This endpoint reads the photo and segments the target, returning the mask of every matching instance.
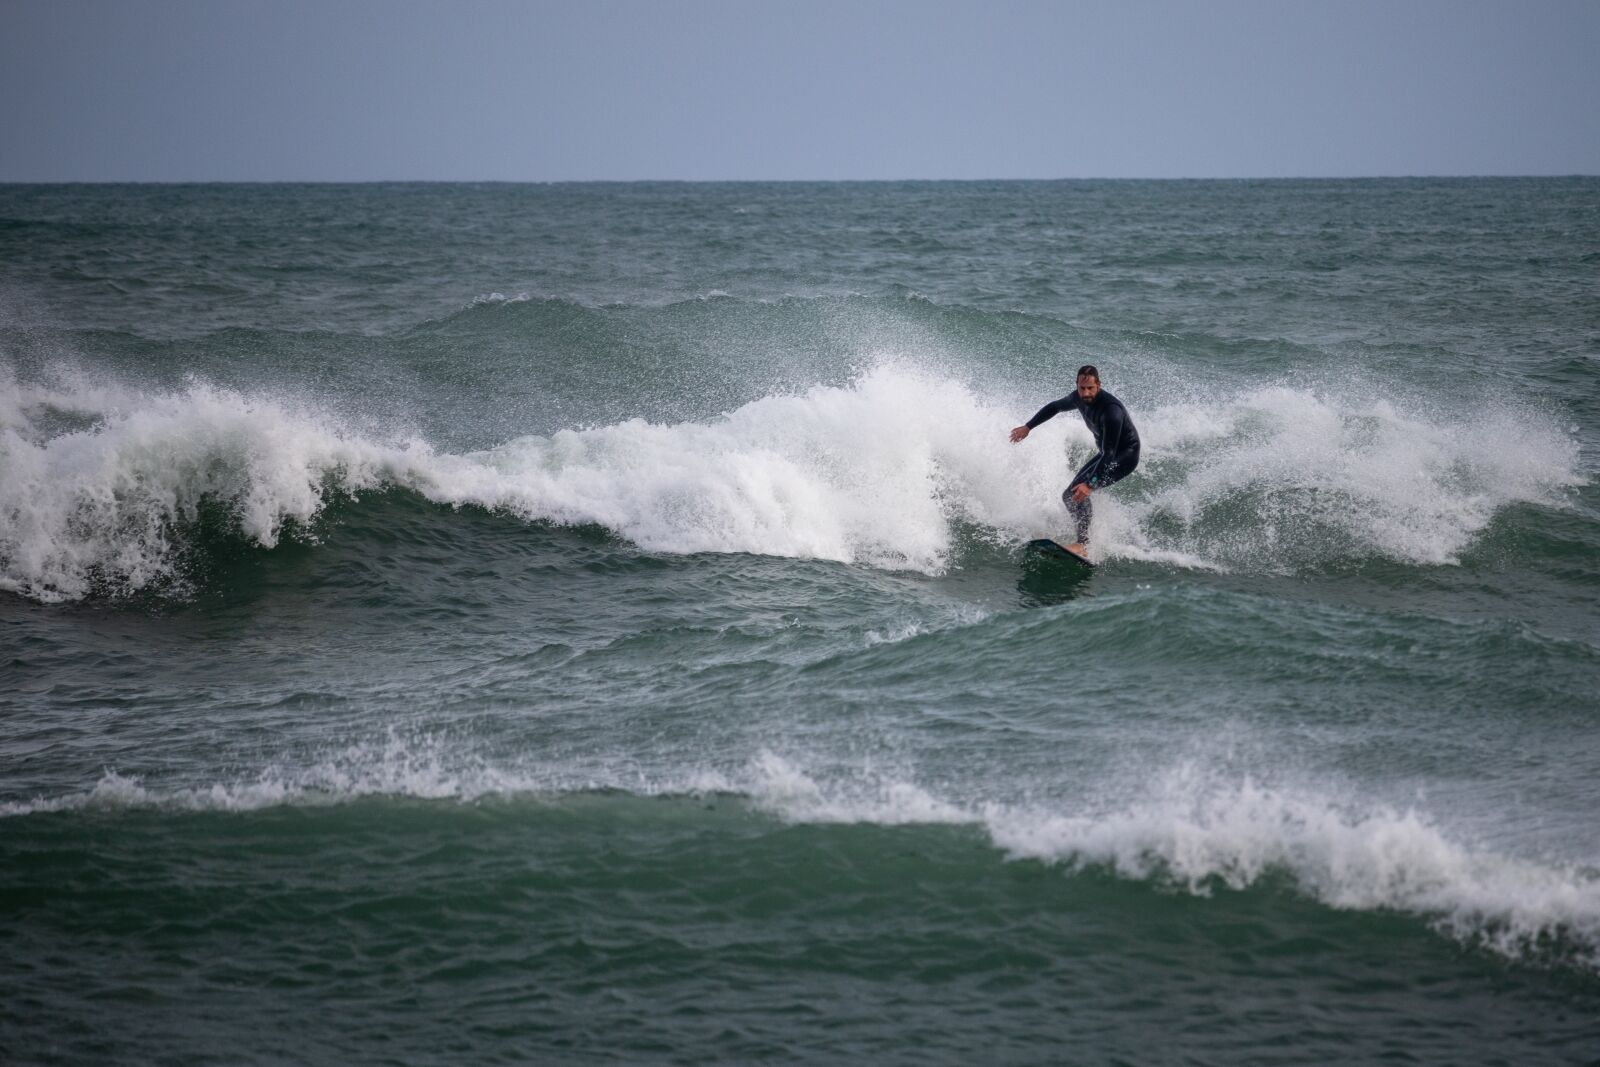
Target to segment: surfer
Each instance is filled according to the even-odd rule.
[[[1091,492],[1112,484],[1133,472],[1139,461],[1140,441],[1132,420],[1123,404],[1101,386],[1097,367],[1087,364],[1077,371],[1075,392],[1043,406],[1025,425],[1014,428],[1009,434],[1012,444],[1024,440],[1034,428],[1063,411],[1079,410],[1099,449],[1077,473],[1062,495],[1063,502],[1074,519],[1076,542],[1064,547],[1087,560],[1088,535],[1092,516]]]

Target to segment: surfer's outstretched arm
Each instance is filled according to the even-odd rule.
[[[1058,414],[1065,411],[1077,410],[1079,403],[1079,397],[1075,392],[1047,404],[1038,411],[1026,424],[1029,431]]]
[[[1074,393],[1047,404],[1023,425],[1015,428],[1011,431],[1010,440],[1014,443],[1025,439],[1034,428],[1064,411],[1075,410],[1078,406],[1078,395]]]

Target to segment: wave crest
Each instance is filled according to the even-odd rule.
[[[1072,416],[1056,420],[1023,446],[1010,446],[1004,435],[1037,402],[990,396],[963,382],[887,362],[841,385],[765,397],[709,421],[661,424],[635,419],[600,427],[518,438],[484,452],[447,455],[419,438],[382,439],[304,407],[193,382],[182,391],[153,395],[109,388],[57,390],[9,381],[0,414],[0,588],[45,601],[77,599],[101,590],[124,593],[178,581],[184,528],[209,504],[219,506],[240,537],[273,548],[287,524],[314,521],[331,495],[385,487],[411,490],[438,504],[496,509],[541,522],[603,525],[652,553],[735,552],[821,559],[937,574],[951,564],[962,525],[1003,544],[1064,530],[1059,488],[1093,447],[1086,429]],[[1373,555],[1423,565],[1453,563],[1499,508],[1518,501],[1557,502],[1560,488],[1577,483],[1575,442],[1534,419],[1501,415],[1466,422],[1424,417],[1384,405],[1352,413],[1307,390],[1266,389],[1207,407],[1135,404],[1145,450],[1140,473],[1097,500],[1096,541],[1102,554],[1200,567],[1297,569]]]
[[[1137,796],[1116,806],[1064,800],[1030,806],[946,796],[919,783],[873,772],[820,772],[766,749],[740,767],[706,769],[650,780],[602,768],[503,768],[453,755],[433,742],[391,735],[386,742],[357,746],[299,768],[272,767],[253,779],[163,789],[110,771],[88,792],[0,804],[0,817],[80,811],[246,812],[286,805],[328,805],[384,796],[461,803],[532,795],[553,802],[563,795],[610,789],[641,797],[731,794],[772,817],[794,824],[946,825],[976,829],[1011,860],[1036,860],[1073,869],[1105,868],[1122,878],[1166,884],[1200,895],[1246,888],[1283,876],[1308,897],[1336,910],[1400,912],[1427,921],[1444,934],[1516,958],[1539,958],[1552,951],[1600,969],[1600,872],[1568,864],[1514,856],[1459,841],[1422,811],[1340,799],[1325,791],[1264,784],[1187,762],[1153,775]]]
[[[239,534],[264,547],[275,547],[286,523],[311,520],[322,510],[330,489],[353,491],[406,481],[435,458],[427,444],[417,441],[384,447],[346,433],[285,404],[196,383],[178,394],[61,393],[13,384],[11,402],[0,410],[0,588],[48,601],[79,599],[104,587],[123,594],[178,580],[182,529],[196,522],[207,502],[221,503]]]

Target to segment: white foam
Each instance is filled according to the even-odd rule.
[[[976,817],[957,806],[938,799],[921,786],[891,777],[861,775],[824,784],[797,763],[769,750],[758,753],[740,783],[742,790],[749,793],[757,807],[788,820],[803,823],[869,823],[888,826],[929,823],[957,824],[977,821]]]
[[[1486,942],[1510,956],[1562,936],[1591,952],[1600,952],[1600,878],[1592,871],[1516,858],[1472,848],[1452,839],[1420,811],[1337,802],[1321,794],[1264,787],[1248,780],[1187,791],[1170,788],[1122,809],[1078,815],[998,806],[985,809],[984,822],[995,843],[1010,854],[1076,866],[1106,865],[1124,877],[1168,879],[1202,894],[1214,883],[1241,890],[1271,872],[1286,873],[1303,892],[1331,907],[1355,910],[1394,910],[1425,917],[1455,936]]]
[[[525,291],[509,295],[496,291],[478,295],[466,306],[469,308],[490,305],[494,305],[527,302],[532,299],[530,293]]]
[[[815,387],[801,395],[763,398],[708,424],[657,425],[638,420],[587,431],[521,439],[478,457],[498,475],[498,483],[469,487],[460,502],[493,502],[531,517],[604,524],[652,552],[743,552],[825,559],[936,573],[947,565],[954,519],[960,517],[994,528],[1042,522],[1048,512],[1038,495],[1009,491],[1019,484],[1050,478],[1049,456],[1007,451],[1003,435],[1005,416],[956,382],[880,367],[846,387]]]
[[[1112,554],[1119,558],[1155,563],[1188,570],[1208,571],[1221,573],[1231,570],[1227,565],[1207,559],[1197,554],[1179,549],[1162,548],[1134,541],[1112,542]]]
[[[276,544],[286,521],[309,521],[322,509],[330,485],[349,491],[412,481],[420,464],[436,477],[449,457],[437,457],[420,440],[382,446],[343,432],[320,418],[275,402],[195,383],[179,394],[145,394],[112,390],[63,392],[13,383],[12,402],[0,411],[0,587],[48,601],[80,598],[90,592],[97,576],[128,592],[174,576],[176,525],[195,519],[208,498],[227,506],[240,533],[267,548]],[[50,416],[63,411],[93,416],[93,426],[51,436],[40,430]]]
[[[240,533],[266,548],[275,545],[286,523],[314,519],[331,493],[392,486],[416,490],[435,502],[503,509],[532,519],[605,525],[654,552],[759,552],[933,571],[944,567],[951,547],[950,518],[962,512],[990,525],[1042,520],[1041,494],[1011,492],[1009,487],[1052,477],[1046,453],[1007,452],[997,429],[1006,420],[957,383],[882,371],[852,385],[757,401],[714,422],[661,425],[635,420],[612,426],[517,439],[487,453],[440,455],[422,440],[380,441],[354,433],[316,411],[197,383],[178,393],[74,396],[96,418],[93,426],[52,436],[43,428],[64,402],[59,389],[16,385],[0,419],[0,587],[44,600],[78,599],[92,591],[96,577],[126,592],[174,577],[174,527],[193,519],[208,498],[229,508]]]
[[[392,732],[382,741],[352,745],[303,763],[288,761],[271,764],[251,777],[199,785],[147,785],[143,777],[109,770],[88,791],[0,803],[0,816],[23,816],[41,813],[86,810],[142,810],[247,812],[280,806],[343,803],[366,797],[383,796],[470,802],[490,795],[509,795],[582,785],[496,767],[479,759],[454,757],[449,747],[433,739],[406,737]]]
[[[996,846],[1015,859],[1035,859],[1076,868],[1103,866],[1126,878],[1165,881],[1205,896],[1218,886],[1241,890],[1272,874],[1286,874],[1302,892],[1330,907],[1348,910],[1393,910],[1421,917],[1452,936],[1516,956],[1563,939],[1600,968],[1600,871],[1509,856],[1456,841],[1423,812],[1231,778],[1185,763],[1154,777],[1139,799],[1119,806],[1062,810],[1069,805],[1021,806],[1005,803],[948,801],[911,782],[856,775],[822,782],[797,764],[764,752],[753,763],[746,784],[757,806],[792,821],[869,823],[888,826],[921,823],[980,826]]]
[[[1453,564],[1498,509],[1515,502],[1559,502],[1561,489],[1578,484],[1576,440],[1536,413],[1500,408],[1456,418],[1425,411],[1401,411],[1388,401],[1329,399],[1307,390],[1275,387],[1256,390],[1197,411],[1191,406],[1154,407],[1138,418],[1148,461],[1168,462],[1176,471],[1154,478],[1152,491],[1135,500],[1124,499],[1110,518],[1110,539],[1124,555],[1137,556],[1157,548],[1173,549],[1229,567],[1287,567],[1374,554],[1416,564]],[[1182,526],[1178,533],[1157,532],[1172,519]]]
[[[929,627],[917,621],[907,621],[879,630],[868,630],[863,636],[864,644],[868,647],[885,644],[895,644],[930,632]]]
[[[951,565],[959,523],[1006,543],[1066,532],[1060,488],[1092,448],[1088,432],[1074,415],[1056,420],[1016,447],[1005,436],[1036,404],[983,395],[967,384],[890,361],[864,372],[854,382],[761,399],[708,422],[667,425],[639,421],[516,439],[486,452],[451,456],[416,438],[378,439],[307,407],[195,383],[180,392],[156,393],[79,384],[45,387],[8,380],[0,404],[0,588],[45,600],[79,599],[100,584],[124,592],[173,579],[180,553],[175,531],[209,499],[227,507],[240,533],[267,548],[276,544],[286,523],[314,520],[330,494],[389,486],[412,489],[437,502],[499,509],[535,520],[604,525],[653,553],[736,552],[820,559],[937,574]],[[1308,391],[1269,388],[1208,408],[1151,405],[1135,411],[1146,446],[1141,472],[1096,499],[1096,553],[1189,567],[1286,569],[1372,553],[1424,565],[1453,562],[1498,508],[1519,500],[1559,501],[1559,489],[1578,482],[1572,439],[1521,415],[1431,421],[1384,406],[1350,413]]]
[[[468,803],[490,797],[553,796],[597,789],[620,789],[643,797],[739,793],[759,811],[796,824],[947,825],[974,827],[1013,860],[1037,860],[1070,868],[1104,867],[1124,878],[1164,882],[1203,896],[1221,889],[1242,890],[1270,876],[1284,876],[1312,899],[1339,910],[1393,910],[1422,918],[1451,936],[1516,957],[1561,942],[1600,968],[1600,871],[1579,865],[1511,856],[1459,840],[1423,811],[1376,804],[1349,791],[1269,785],[1187,762],[1150,776],[1132,799],[1113,804],[1062,800],[1039,804],[988,801],[956,786],[931,786],[906,773],[860,765],[814,769],[798,758],[760,750],[745,764],[660,775],[625,767],[550,768],[506,767],[451,756],[448,743],[392,735],[385,741],[348,748],[301,766],[275,765],[250,778],[195,786],[156,787],[111,771],[86,792],[0,804],[0,817],[80,810],[251,811],[285,805],[325,805],[380,795]]]

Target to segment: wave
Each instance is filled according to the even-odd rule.
[[[1266,787],[1248,780],[1206,786],[1193,794],[1170,783],[1150,798],[1120,810],[1092,815],[1001,809],[985,812],[985,823],[995,843],[1011,855],[1080,867],[1102,866],[1125,878],[1161,880],[1204,895],[1219,886],[1238,891],[1276,874],[1285,874],[1302,893],[1337,910],[1396,911],[1425,918],[1445,933],[1470,943],[1481,943],[1509,957],[1541,953],[1561,944],[1575,948],[1589,966],[1600,967],[1600,873],[1576,865],[1534,861],[1473,848],[1453,839],[1421,811],[1341,804],[1322,795]]]
[[[940,574],[960,558],[963,529],[1000,545],[1063,531],[1060,487],[1093,446],[1076,418],[1059,418],[1020,447],[1006,444],[1005,433],[1039,402],[989,394],[949,376],[887,360],[844,384],[764,397],[709,420],[661,424],[638,419],[513,439],[486,451],[448,454],[418,436],[383,436],[303,404],[194,382],[172,392],[0,380],[0,588],[46,602],[155,589],[182,590],[186,536],[208,509],[220,509],[227,527],[252,544],[272,549],[289,530],[310,530],[329,501],[378,489],[408,490],[438,505],[483,507],[538,522],[603,526],[651,553],[757,553]],[[1378,403],[1356,411],[1308,390],[1276,386],[1204,404],[1134,402],[1145,450],[1139,475],[1097,499],[1097,551],[1103,556],[1211,568],[1292,571],[1375,557],[1424,566],[1454,563],[1500,508],[1519,502],[1559,505],[1563,488],[1579,482],[1575,441],[1537,418],[1511,411],[1455,420]]]
[[[1580,484],[1577,440],[1534,411],[1498,410],[1462,418],[1403,408],[1387,401],[1347,403],[1303,388],[1271,387],[1248,391],[1222,406],[1155,408],[1144,436],[1156,466],[1184,453],[1199,461],[1175,464],[1177,478],[1152,470],[1154,487],[1131,513],[1126,540],[1133,545],[1176,544],[1204,558],[1238,568],[1291,570],[1376,556],[1410,564],[1454,564],[1499,509],[1518,503],[1561,504],[1563,489]]]
[[[439,748],[392,737],[385,743],[355,748],[297,770],[272,768],[253,779],[165,789],[109,771],[89,792],[0,804],[3,818],[79,812],[250,812],[287,805],[333,806],[378,797],[475,804],[534,798],[545,804],[602,791],[650,799],[727,795],[772,818],[791,824],[941,825],[975,830],[1010,861],[1037,861],[1075,871],[1097,870],[1202,896],[1288,880],[1301,894],[1330,908],[1353,911],[1393,911],[1417,917],[1447,936],[1515,958],[1573,958],[1589,969],[1600,969],[1600,871],[1565,862],[1510,855],[1459,841],[1424,812],[1341,798],[1333,792],[1265,784],[1185,762],[1150,776],[1135,799],[1108,805],[1064,801],[1027,805],[945,797],[919,783],[875,774],[822,775],[772,751],[761,751],[743,767],[702,770],[654,781],[597,770],[504,769],[479,761],[453,762]]]
[[[937,300],[911,289],[895,286],[882,293],[816,286],[735,293],[715,288],[659,294],[617,293],[604,296],[567,294],[511,288],[484,292],[438,316],[413,323],[404,331],[419,336],[517,337],[547,341],[554,331],[607,337],[614,345],[595,354],[613,358],[617,324],[626,324],[629,337],[645,330],[657,345],[688,344],[716,354],[735,341],[759,337],[763,345],[786,346],[801,356],[820,346],[869,347],[880,341],[913,336],[926,351],[977,348],[989,360],[997,350],[1011,350],[1023,358],[1032,351],[1057,349],[1064,339],[1078,338],[1085,345],[1129,333],[1077,327],[1050,314]],[[764,348],[737,346],[741,359],[761,359]],[[1225,349],[1237,343],[1193,334],[1193,339]],[[1244,348],[1272,347],[1272,342],[1246,341]]]
[[[1011,859],[1034,859],[1075,869],[1104,868],[1121,877],[1173,885],[1204,896],[1219,888],[1241,890],[1279,874],[1289,877],[1301,892],[1326,905],[1341,910],[1393,910],[1425,918],[1446,934],[1514,956],[1541,952],[1561,943],[1576,947],[1590,967],[1600,968],[1600,872],[1574,865],[1535,861],[1470,847],[1454,840],[1421,811],[1341,802],[1323,794],[1216,776],[1203,767],[1186,762],[1156,776],[1141,798],[1120,807],[1064,813],[1058,807],[950,803],[910,783],[871,781],[826,786],[790,762],[766,752],[757,760],[753,803],[792,821],[880,824],[948,823],[978,826]]]

